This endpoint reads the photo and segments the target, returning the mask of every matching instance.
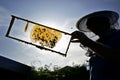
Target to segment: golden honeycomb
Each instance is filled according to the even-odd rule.
[[[51,48],[55,47],[56,43],[61,39],[62,35],[62,33],[58,31],[48,28],[44,27],[45,26],[36,25],[34,26],[33,26],[32,30],[31,28],[30,37],[31,41],[35,43],[39,43],[41,46],[45,46]]]

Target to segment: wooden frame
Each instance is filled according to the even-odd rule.
[[[12,17],[10,22],[9,27],[6,34],[6,37],[19,41],[23,43],[24,43],[37,47],[37,48],[46,50],[54,52],[64,56],[67,56],[67,54],[70,44],[71,40],[71,38],[69,42],[66,50],[65,53],[62,53],[48,48],[41,46],[39,46],[30,42],[25,41],[12,36],[11,34],[10,36],[10,32],[13,25],[16,19],[22,20],[27,22],[39,25],[44,27],[58,31],[66,35],[67,35],[71,36],[72,35],[68,33],[60,30],[49,27],[35,22],[25,19],[12,15],[11,14]]]

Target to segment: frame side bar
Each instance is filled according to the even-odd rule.
[[[15,17],[12,16],[12,17],[9,27],[7,31],[6,36],[8,36],[12,27],[13,23],[14,25]]]

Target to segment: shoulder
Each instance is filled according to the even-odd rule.
[[[119,47],[120,43],[120,30],[117,30],[110,40],[108,42],[111,46],[115,48],[119,48],[120,50],[120,45]]]
[[[116,31],[112,37],[112,39],[118,41],[120,38],[120,30],[116,30]],[[120,42],[120,41],[119,40],[119,42]]]

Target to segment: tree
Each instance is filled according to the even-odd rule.
[[[79,66],[74,66],[72,67],[68,66],[61,68],[57,66],[54,67],[54,71],[52,71],[48,68],[50,67],[46,65],[45,66],[38,69],[38,71],[34,69],[33,70],[32,76],[31,80],[89,80],[89,72],[84,65],[81,66],[77,65]]]

